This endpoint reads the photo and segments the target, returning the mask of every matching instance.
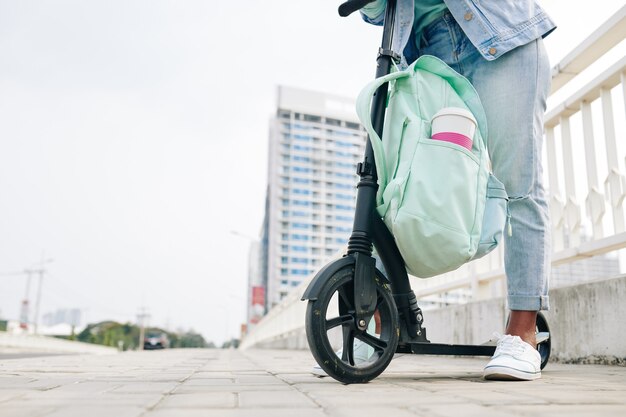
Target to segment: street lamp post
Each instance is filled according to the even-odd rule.
[[[39,263],[39,268],[33,269],[27,269],[23,271],[28,275],[27,288],[27,292],[25,300],[26,304],[25,305],[26,309],[28,309],[28,291],[29,293],[31,274],[38,274],[39,278],[35,306],[35,310],[33,324],[34,322],[34,329],[33,327],[34,334],[38,334],[39,315],[42,292],[42,288],[43,280],[44,276],[47,271],[44,267],[45,264],[53,262],[53,259],[49,259],[45,260],[41,259],[43,260]]]

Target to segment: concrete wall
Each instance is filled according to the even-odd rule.
[[[550,326],[552,346],[551,360],[571,362],[626,364],[626,331],[622,328],[626,318],[626,275],[615,278],[595,281],[579,285],[554,289],[550,291],[551,310],[544,313]],[[508,314],[504,299],[494,299],[424,312],[427,336],[431,342],[445,343],[480,344],[490,339],[494,331],[503,332]],[[254,347],[297,349],[308,349],[303,327],[302,328],[258,343]]]
[[[544,312],[550,327],[552,347],[551,359],[567,362],[626,363],[626,333],[621,329],[626,316],[626,276],[550,290],[551,311]],[[505,326],[507,312],[503,298],[425,312],[425,324],[429,339],[434,342],[479,344],[489,339],[493,331],[502,332]]]
[[[112,354],[117,353],[117,349],[109,347],[81,342],[64,340],[51,337],[31,335],[16,335],[4,332],[0,332],[0,349],[10,349],[25,352],[39,352],[70,353],[99,354]]]

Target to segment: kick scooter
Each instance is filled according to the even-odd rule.
[[[431,343],[426,336],[426,330],[423,326],[423,315],[410,284],[404,261],[389,230],[375,210],[375,198],[378,186],[373,149],[368,139],[363,161],[357,165],[358,183],[354,222],[346,253],[343,257],[328,264],[319,271],[303,294],[302,300],[308,300],[305,322],[305,326],[309,347],[318,364],[333,378],[344,383],[363,383],[374,379],[384,371],[396,353],[451,355],[492,356],[495,350],[495,345],[458,345]],[[390,73],[392,60],[399,62],[400,57],[391,49],[396,0],[387,0],[382,40],[377,59],[376,78]],[[388,87],[385,82],[374,94],[371,116],[375,131],[382,137]],[[538,348],[541,357],[541,369],[547,364],[550,354],[550,340],[548,324],[543,315],[538,313],[536,325]],[[350,0],[339,6],[339,15],[346,16],[374,0]],[[355,339],[365,344],[371,353],[365,361],[355,357]],[[386,272],[386,276],[376,268],[376,261],[371,255],[375,246]],[[372,331],[374,320],[377,329]]]

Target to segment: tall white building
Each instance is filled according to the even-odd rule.
[[[362,160],[367,136],[358,121],[355,111],[354,100],[305,90],[280,86],[277,91],[277,111],[271,122],[269,148],[268,191],[265,223],[262,242],[267,246],[261,249],[267,260],[266,273],[268,308],[274,305],[305,278],[319,269],[335,253],[345,247],[351,231],[354,213],[357,180],[356,164]]]

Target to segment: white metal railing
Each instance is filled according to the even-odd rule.
[[[590,82],[550,109],[545,116],[545,134],[548,186],[553,234],[553,248],[552,265],[556,266],[614,251],[626,247],[626,235],[623,204],[626,193],[626,178],[620,164],[623,153],[624,131],[621,132],[621,145],[617,140],[615,119],[619,116],[624,121],[624,114],[615,114],[613,95],[616,89],[626,103],[626,57],[622,57]],[[453,272],[427,280],[412,280],[412,286],[419,300],[440,299],[442,294],[467,288],[468,299],[483,299],[504,295],[505,281],[502,246],[496,252],[478,261],[470,263]],[[603,55],[626,38],[626,6],[624,6],[552,69],[552,94],[566,85]],[[583,226],[590,228],[593,232],[588,236],[582,234]],[[585,201],[577,197],[586,184]],[[605,157],[601,160],[597,158],[599,148],[604,150]],[[581,125],[581,129],[572,130],[572,122]],[[585,165],[575,163],[584,159]]]
[[[626,57],[622,57],[595,78],[550,109],[545,116],[545,147],[553,236],[553,267],[626,248],[626,227],[624,215],[624,199],[626,195],[626,180],[622,162],[626,162],[624,151],[626,133],[620,129],[619,143],[616,128],[616,120],[620,121],[623,130],[624,114],[616,115],[613,95],[620,95],[626,109]],[[482,259],[465,265],[455,271],[429,279],[411,278],[412,287],[422,307],[453,303],[450,293],[457,293],[459,302],[486,299],[504,295],[506,289],[502,247]],[[552,94],[566,85],[603,55],[626,38],[626,6],[624,6],[552,69]],[[306,304],[300,301],[301,293],[312,277],[306,281],[267,314],[242,343],[243,348],[294,335],[302,336]],[[575,163],[584,159],[586,164]],[[589,228],[591,233],[582,233]]]

